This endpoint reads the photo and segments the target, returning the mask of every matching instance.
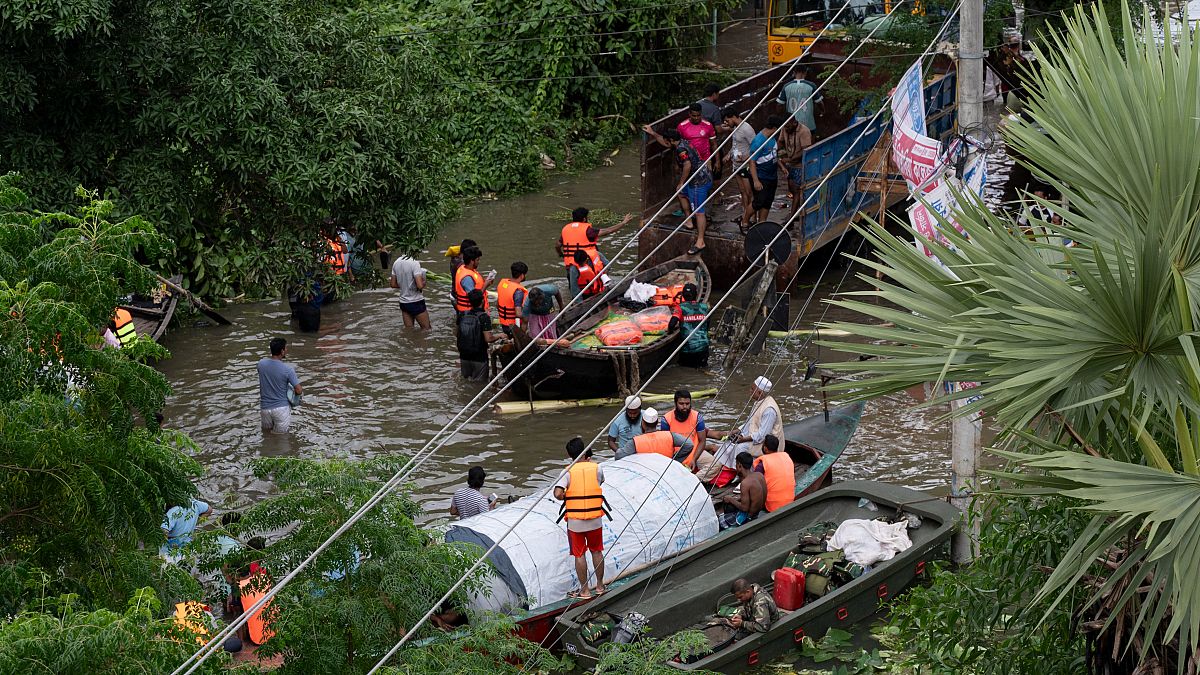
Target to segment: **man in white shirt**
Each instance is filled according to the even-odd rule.
[[[391,287],[399,290],[399,303],[406,328],[411,328],[416,324],[423,330],[430,329],[430,321],[423,292],[426,282],[426,274],[420,263],[408,256],[401,255],[393,264],[390,281]]]

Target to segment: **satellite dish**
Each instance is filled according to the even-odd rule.
[[[753,264],[761,264],[764,252],[769,249],[768,253],[772,260],[781,265],[787,261],[793,251],[793,242],[782,226],[777,223],[769,221],[764,221],[754,225],[745,233],[745,255],[748,261]]]

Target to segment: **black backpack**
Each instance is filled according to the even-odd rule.
[[[458,322],[457,347],[460,353],[477,354],[486,353],[486,344],[483,327],[480,318],[480,312],[469,311],[461,315]]]

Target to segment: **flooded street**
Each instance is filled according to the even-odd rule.
[[[367,290],[324,309],[320,334],[299,333],[289,323],[288,305],[282,301],[234,306],[224,312],[236,325],[175,328],[164,340],[174,357],[161,365],[175,390],[165,411],[168,425],[188,433],[202,448],[197,458],[208,471],[199,486],[203,497],[221,503],[242,504],[271,489],[249,475],[248,460],[263,456],[363,458],[381,455],[410,455],[418,450],[480,390],[458,378],[447,285],[431,283],[427,291],[434,327],[431,335],[405,331],[392,289]],[[482,412],[414,474],[414,492],[431,516],[445,513],[451,493],[464,483],[468,466],[481,463],[488,472],[488,489],[504,495],[524,495],[545,486],[564,463],[563,444],[576,433],[588,440],[601,432],[618,409],[597,407],[517,416]],[[623,212],[637,209],[637,155],[625,146],[613,163],[576,178],[553,177],[543,193],[474,205],[419,256],[429,270],[448,272],[444,248],[470,235],[485,251],[480,270],[496,269],[502,277],[513,259],[527,262],[531,278],[562,274],[553,246],[562,223],[546,218],[556,210],[579,205]],[[834,471],[838,478],[877,478],[923,489],[944,485],[948,476],[948,429],[936,421],[937,411],[914,411],[907,396],[871,402],[855,439]],[[814,382],[804,382],[805,359],[818,357],[815,347],[800,352],[773,339],[762,354],[746,359],[739,371],[707,377],[693,370],[670,366],[646,391],[669,393],[679,387],[721,387],[720,395],[700,405],[710,425],[724,429],[736,423],[754,377],[769,370],[787,422],[816,413],[821,409]],[[289,339],[289,357],[305,388],[305,405],[298,410],[290,436],[263,438],[258,422],[256,361],[267,354],[267,341],[276,335]],[[817,299],[830,296],[846,271],[834,265],[817,287]],[[610,256],[635,234],[632,225],[603,243]],[[811,325],[827,307],[813,301],[801,325]],[[637,249],[633,245],[614,265],[619,271],[631,268]],[[798,281],[798,288],[818,282],[819,264]],[[803,287],[792,298],[795,313],[810,291]],[[718,347],[711,362],[718,365],[724,349]],[[827,319],[847,317],[831,312]]]

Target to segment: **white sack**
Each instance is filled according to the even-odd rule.
[[[827,545],[828,550],[842,549],[847,560],[865,566],[892,559],[898,553],[911,547],[912,543],[907,533],[907,521],[891,524],[875,520],[849,519],[841,523]]]
[[[718,533],[717,518],[708,496],[696,477],[679,463],[657,454],[641,454],[601,463],[605,480],[602,488],[611,510],[612,520],[604,519],[603,528],[606,580],[612,580],[626,570],[655,562],[670,553],[675,553],[712,538]],[[568,546],[565,520],[558,522],[560,502],[549,494],[540,501],[535,494],[453,524],[446,534],[447,541],[498,541],[534,502],[533,509],[499,545],[511,567],[506,572],[519,576],[521,588],[515,588],[497,576],[490,582],[492,597],[472,597],[472,607],[477,610],[509,611],[522,607],[535,607],[563,599],[579,585]]]

